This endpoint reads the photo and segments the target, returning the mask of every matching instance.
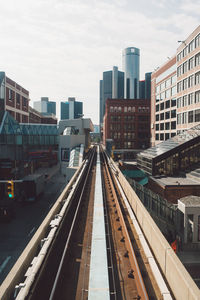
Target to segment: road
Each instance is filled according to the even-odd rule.
[[[66,185],[66,178],[57,171],[52,177],[47,180],[45,187],[45,191],[43,195],[36,202],[23,205],[19,203],[17,203],[15,208],[16,214],[15,218],[9,223],[3,222],[0,223],[0,284],[1,284],[30,240],[40,225],[50,209],[53,205],[60,194]]]

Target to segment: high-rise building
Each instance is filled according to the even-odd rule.
[[[176,78],[176,57],[174,56],[165,63],[154,72],[152,74],[151,99],[151,145],[154,146],[162,141],[166,140],[176,135]]]
[[[61,111],[60,109],[61,116],[61,120],[68,119],[77,119],[82,117],[83,115],[83,103],[81,102],[76,101],[74,97],[69,97],[67,102],[61,102]]]
[[[177,134],[194,126],[200,123],[200,26],[198,26],[188,37],[185,41],[181,41],[181,45],[178,47],[176,55],[177,61]]]
[[[123,50],[123,61],[124,81],[124,94],[125,98],[130,99],[135,99],[139,98],[139,74],[140,70],[139,70],[140,50],[137,48],[133,47],[129,47]]]
[[[118,99],[124,98],[124,72],[118,71],[118,67],[114,66],[112,70],[103,72],[103,80],[100,80],[100,123],[101,127],[103,123],[103,119],[105,112],[105,104],[107,99],[110,98],[120,98]]]
[[[48,97],[41,97],[41,100],[40,101],[36,101],[33,103],[34,109],[35,109],[42,114],[48,115],[49,114],[51,115],[52,114],[56,115],[56,102],[51,101],[50,102]]]
[[[152,85],[151,88],[151,138],[152,136],[151,144],[153,146],[162,141],[170,138],[200,123],[200,26],[198,26],[188,37],[185,41],[178,41],[182,43],[178,48],[175,55],[164,64],[152,73],[151,80]]]

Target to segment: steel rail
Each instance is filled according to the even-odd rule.
[[[147,300],[149,299],[144,283],[139,267],[137,261],[132,245],[129,235],[121,209],[116,191],[114,180],[112,173],[109,169],[108,165],[107,160],[104,153],[104,155],[105,167],[108,178],[111,184],[111,189],[113,194],[113,198],[115,199],[116,208],[118,212],[122,229],[123,237],[124,235],[124,240],[128,253],[131,266],[134,271],[134,275],[136,280],[136,286],[138,291],[138,295],[139,295],[141,300]]]
[[[74,227],[77,220],[77,218],[81,202],[82,202],[83,196],[83,192],[84,194],[86,184],[94,162],[95,153],[96,153],[95,149],[94,148],[92,155],[85,178],[84,177],[84,182],[83,186],[76,209],[68,236],[65,246],[60,262],[56,276],[51,292],[49,299],[49,300],[53,300],[55,295],[57,286],[61,276],[62,271],[62,267],[64,262],[67,251],[69,247],[69,243],[71,239]]]

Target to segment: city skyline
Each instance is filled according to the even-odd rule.
[[[138,3],[122,0],[96,2],[88,0],[83,3],[79,0],[75,1],[49,0],[30,0],[28,4],[23,0],[17,1],[9,0],[2,5],[0,14],[3,25],[0,30],[2,39],[0,71],[5,71],[8,76],[30,91],[31,106],[44,95],[48,96],[50,101],[57,99],[57,117],[61,116],[59,109],[61,101],[66,101],[71,95],[84,102],[84,115],[91,118],[94,124],[98,124],[99,118],[99,81],[104,71],[109,70],[115,65],[122,71],[122,50],[128,47],[136,47],[140,49],[140,79],[144,79],[144,73],[152,71],[166,61],[168,56],[174,55],[179,45],[178,41],[185,40],[190,33],[199,25],[199,18],[198,13],[200,6],[200,1],[158,1],[152,0],[151,2],[142,0]]]

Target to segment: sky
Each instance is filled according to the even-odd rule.
[[[15,81],[30,92],[30,104],[33,108],[33,102],[38,100],[42,97],[49,97],[49,101],[57,101],[57,116],[60,120],[60,101],[67,101],[68,97],[75,97],[77,101],[82,101],[84,117],[91,118],[94,125],[99,123],[99,83],[104,71],[111,70],[113,66],[117,66],[122,71],[122,51],[127,47],[136,47],[140,49],[140,80],[144,79],[144,74],[152,71],[167,61],[167,57],[175,55],[179,40],[185,40],[195,29],[200,23],[200,0],[95,0],[8,0],[4,1],[0,0],[1,4],[0,15],[1,22],[0,31],[1,42],[0,51],[0,71],[5,71],[7,76]]]

